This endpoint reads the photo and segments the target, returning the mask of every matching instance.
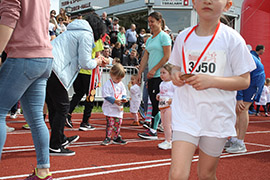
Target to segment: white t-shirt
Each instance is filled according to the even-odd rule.
[[[205,136],[222,138],[236,135],[235,127],[236,117],[235,109],[236,103],[236,91],[229,91],[213,88],[198,91],[191,86],[186,84],[175,89],[172,105],[172,129],[175,131],[181,131],[196,136]],[[193,74],[205,74],[224,77],[238,76],[251,71],[257,68],[243,38],[233,29],[221,23],[219,30],[214,40],[208,49]],[[195,64],[196,60],[210,40],[212,36],[203,37],[196,35],[194,30],[188,39],[185,46],[185,53],[187,68],[188,69]],[[171,55],[168,62],[176,66],[181,67],[181,71],[184,72],[181,51],[184,40],[191,28],[188,28],[180,33],[177,38]],[[187,74],[191,71],[187,70]]]
[[[117,84],[112,81],[113,82],[113,86],[111,83],[110,78],[104,85],[103,83],[102,92],[102,96],[103,98],[108,97],[115,97],[115,99],[122,99],[123,94],[125,97],[126,95],[126,90],[124,84],[121,82],[117,83]],[[104,101],[102,107],[103,112],[105,116],[123,118],[123,107],[121,111],[121,106],[118,106],[116,103],[112,104],[108,101],[104,99]]]
[[[256,105],[266,105],[267,103],[267,97],[269,94],[269,90],[267,86],[265,85],[264,85],[261,96],[259,102],[255,102]]]
[[[140,87],[136,84],[135,84],[131,86],[130,91],[130,112],[135,113],[137,113],[138,112],[141,101],[141,91]]]
[[[270,103],[270,86],[266,87],[268,88],[267,101],[267,103]]]
[[[165,108],[170,106],[168,102],[168,100],[173,98],[174,91],[176,87],[172,82],[173,81],[166,81],[168,82],[162,81],[159,86],[160,87],[160,91],[158,95],[159,95],[159,107],[160,109]]]

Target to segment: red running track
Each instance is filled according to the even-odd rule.
[[[64,179],[87,180],[89,179],[98,180],[108,179],[113,180],[139,180],[143,179],[154,180],[167,180],[170,164],[170,150],[161,150],[157,148],[158,143],[164,140],[163,132],[158,134],[159,140],[148,141],[137,138],[137,133],[145,130],[141,127],[135,126],[130,126],[132,120],[129,113],[125,113],[121,134],[123,138],[128,141],[128,145],[117,145],[101,146],[100,143],[105,137],[105,117],[101,114],[97,113],[92,115],[91,122],[97,129],[93,131],[78,131],[79,125],[82,118],[82,114],[73,114],[74,129],[64,129],[67,136],[79,135],[80,139],[68,148],[76,152],[76,156],[66,157],[51,157],[51,169],[54,179],[64,180]],[[263,180],[270,179],[270,118],[251,116],[248,131],[245,139],[248,152],[241,154],[228,154],[224,152],[221,157],[217,172],[217,178],[223,180]],[[36,160],[35,153],[30,131],[21,129],[25,121],[22,114],[17,119],[13,120],[7,118],[8,125],[16,128],[16,132],[8,133],[6,143],[4,148],[0,165],[0,180],[11,180],[28,176],[36,164]],[[197,174],[196,169],[198,157],[195,153],[192,165],[190,179],[197,179]]]

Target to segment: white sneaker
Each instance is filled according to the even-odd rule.
[[[233,144],[233,143],[231,139],[227,139],[225,145],[224,144],[224,149],[226,149],[232,146]]]
[[[20,115],[21,113],[21,109],[19,107],[16,112],[17,115]]]
[[[226,147],[226,152],[231,153],[243,153],[247,152],[247,150],[245,144],[241,145],[239,143],[235,142],[236,143],[233,143],[231,147],[227,148]]]
[[[17,118],[17,114],[15,113],[16,114],[12,114],[10,115],[10,119],[16,119]]]
[[[167,141],[165,141],[159,144],[158,145],[159,148],[165,150],[171,149],[172,147],[172,143]]]
[[[9,132],[13,132],[15,129],[16,128],[10,127],[6,125],[6,131]]]

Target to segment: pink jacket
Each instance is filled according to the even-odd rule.
[[[14,29],[14,31],[9,42],[8,43],[5,50],[7,53],[9,58],[52,58],[52,47],[50,43],[48,35],[48,31],[50,11],[50,0],[0,0],[0,14],[1,18],[0,23],[1,25],[5,25],[9,27]]]

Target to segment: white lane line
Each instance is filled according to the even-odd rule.
[[[54,174],[60,173],[75,172],[89,170],[106,168],[110,168],[124,166],[139,165],[153,163],[159,163],[159,164],[148,165],[144,166],[140,166],[136,167],[119,169],[115,170],[106,171],[91,173],[81,175],[77,175],[64,177],[57,178],[58,180],[67,179],[79,178],[86,177],[101,175],[119,172],[123,172],[128,171],[143,169],[170,165],[170,162],[166,163],[161,163],[162,162],[171,161],[171,159],[163,159],[159,160],[155,160],[138,162],[128,163],[118,164],[99,166],[95,167],[91,167],[75,169],[64,170],[56,171],[51,172]],[[228,154],[226,153],[222,155],[221,156],[220,158],[236,157],[246,155],[257,154],[261,153],[270,152],[270,149],[267,150],[255,151],[238,154]],[[27,176],[27,174],[23,174],[25,175],[16,175],[12,176],[0,177],[0,180],[16,178],[19,178]],[[194,162],[198,161],[198,156],[194,156],[192,162]]]
[[[270,145],[267,145],[254,143],[245,142],[245,144],[256,146],[267,147],[265,148],[270,148]]]
[[[246,134],[265,134],[270,133],[270,131],[255,131],[251,132],[246,132]]]
[[[249,121],[249,123],[269,123],[270,121],[270,120],[264,120],[260,121]]]

